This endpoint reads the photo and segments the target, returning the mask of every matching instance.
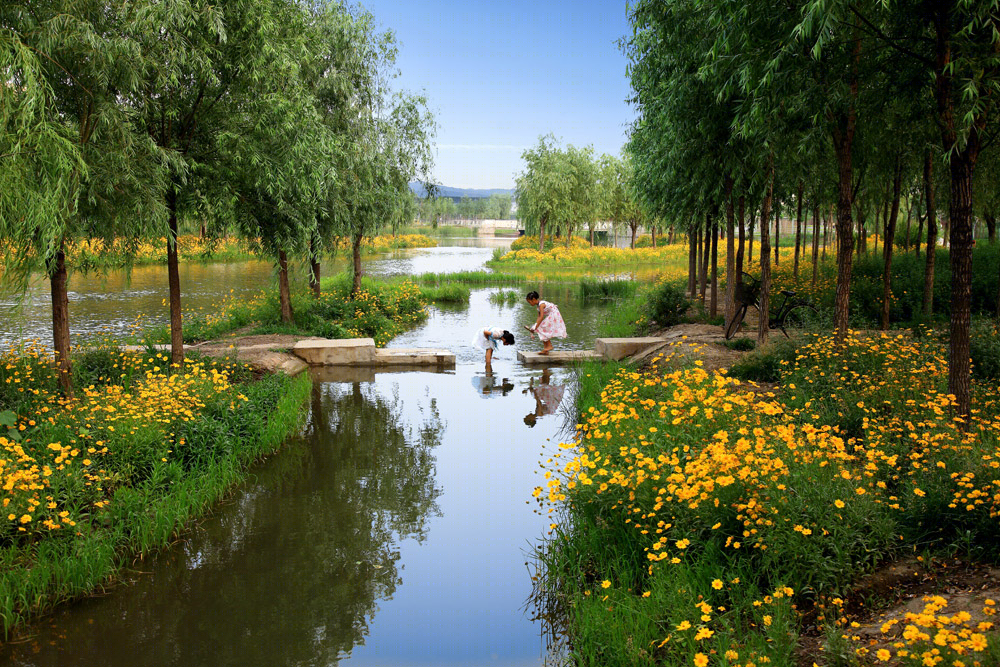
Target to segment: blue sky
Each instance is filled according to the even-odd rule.
[[[453,187],[511,188],[523,165],[521,153],[550,131],[565,144],[592,145],[597,153],[619,154],[635,114],[626,100],[631,91],[626,77],[626,60],[615,42],[629,32],[625,0],[514,0],[501,2],[442,0],[364,0],[361,5],[372,13],[385,29],[394,31],[400,44],[397,87],[425,94],[438,123],[434,174],[436,182]]]

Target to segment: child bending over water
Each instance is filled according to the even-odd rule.
[[[535,324],[530,327],[524,327],[529,331],[537,335],[543,343],[543,349],[539,354],[548,355],[553,348],[551,338],[567,338],[565,323],[557,306],[547,301],[541,300],[537,291],[531,291],[526,296],[527,302],[538,309],[539,314]]]

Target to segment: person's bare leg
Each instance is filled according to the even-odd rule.
[[[486,350],[486,356],[485,358],[487,367],[491,366],[491,362],[493,354],[493,349],[491,348]]]
[[[538,354],[543,355],[548,355],[553,348],[551,340],[545,340],[544,343],[543,350]]]

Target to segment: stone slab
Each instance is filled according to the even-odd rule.
[[[448,350],[420,348],[384,348],[375,350],[374,365],[402,365],[419,366],[426,365],[455,367],[456,361],[456,355]]]
[[[311,365],[368,365],[374,362],[376,349],[374,340],[369,338],[331,340],[327,339],[303,340],[296,343],[292,349],[293,353],[307,363]]]
[[[593,350],[554,350],[547,355],[542,355],[537,352],[518,351],[517,356],[519,361],[525,364],[533,365],[554,364],[561,364],[578,362],[590,360],[603,360],[604,357],[599,353]]]
[[[637,337],[635,338],[598,338],[595,343],[595,351],[605,359],[617,361],[644,351],[649,348],[662,344],[664,340],[658,337]]]

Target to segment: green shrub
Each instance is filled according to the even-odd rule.
[[[782,338],[777,340],[773,340],[766,346],[747,355],[731,367],[729,372],[731,376],[747,381],[775,383],[781,380],[782,374],[795,360],[797,348],[795,342]]]
[[[973,365],[973,376],[980,380],[1000,381],[1000,326],[987,320],[974,323],[970,348],[970,354]]]
[[[730,349],[738,351],[750,351],[755,349],[756,345],[756,341],[753,338],[746,337],[742,338],[735,338],[731,340],[722,341],[722,345]]]
[[[652,288],[649,293],[647,300],[647,315],[649,320],[654,321],[660,325],[666,327],[673,326],[681,322],[690,305],[689,300],[682,285],[674,282],[663,281]]]

